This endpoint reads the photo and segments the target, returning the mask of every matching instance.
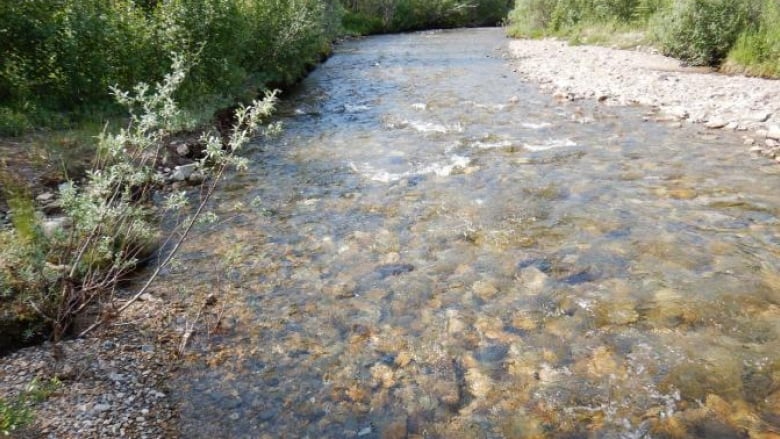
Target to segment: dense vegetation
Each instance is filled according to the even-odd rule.
[[[512,8],[513,0],[344,0],[345,11],[344,26],[347,31],[354,34],[364,34],[406,31],[437,28],[446,28],[476,26],[490,26],[500,24]]]
[[[518,0],[510,16],[510,34],[517,36],[532,36],[553,35],[567,37],[576,42],[616,43],[620,40],[619,35],[642,31],[639,39],[627,40],[628,44],[637,42],[654,44],[660,47],[665,54],[680,58],[694,65],[724,66],[726,70],[771,77],[780,77],[780,0],[747,0],[743,1],[723,0]]]
[[[248,99],[258,94],[258,88],[286,84],[296,80],[327,51],[339,28],[340,8],[337,0],[43,0],[13,1],[3,0],[0,4],[0,134],[14,134],[41,123],[51,126],[53,117],[64,125],[91,112],[105,113],[114,105],[108,91],[111,85],[127,90],[140,81],[154,82],[160,80],[170,67],[170,53],[187,55],[191,71],[176,96],[186,107],[213,110],[238,98]]]

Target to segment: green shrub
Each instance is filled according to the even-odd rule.
[[[742,72],[758,76],[771,77],[780,77],[780,4],[775,0],[766,0],[763,4],[757,17],[752,20],[756,23],[741,33],[734,47],[729,53],[725,70],[735,72]]]
[[[38,118],[35,114],[51,114],[62,110],[76,117],[93,114],[116,113],[121,109],[109,97],[109,86],[128,89],[141,80],[158,82],[167,70],[167,57],[171,52],[196,54],[190,73],[177,93],[177,99],[186,106],[202,109],[205,103],[216,105],[232,104],[237,100],[250,100],[258,95],[258,91],[271,86],[288,85],[298,79],[327,52],[340,27],[342,9],[338,0],[169,0],[164,2],[148,0],[28,0],[20,2],[0,1],[0,106],[13,109],[15,113],[3,113],[0,117],[9,121],[0,125],[13,133],[24,127],[22,114],[32,123],[47,122],[48,118]]]
[[[533,37],[543,35],[548,29],[552,21],[552,17],[557,5],[557,0],[517,0],[516,5],[509,16],[509,34],[516,37]]]
[[[665,10],[658,15],[654,23],[656,34],[665,54],[682,59],[693,65],[717,65],[728,53],[746,24],[748,11],[745,3],[731,0],[677,0],[672,7]]]
[[[392,32],[440,28],[493,25],[501,23],[512,7],[512,0],[351,0],[341,0],[346,12],[344,26],[347,30],[355,28],[354,20],[358,19],[362,26],[370,27],[372,31],[377,29],[376,23],[382,22],[381,32]]]
[[[518,0],[514,9],[509,16],[510,25],[509,30],[511,36],[540,36],[548,33],[567,34],[581,26],[611,24],[609,25],[632,24],[645,21],[650,17],[665,6],[668,0]]]
[[[32,126],[27,116],[23,113],[7,107],[0,107],[0,136],[17,136],[29,130]]]
[[[33,421],[33,415],[31,405],[43,402],[47,399],[61,387],[61,382],[56,378],[43,382],[39,381],[36,377],[20,394],[10,400],[0,398],[0,435],[6,436],[10,436],[13,432],[23,428],[28,425]]]
[[[342,23],[345,32],[351,35],[368,35],[380,33],[384,31],[384,23],[380,17],[358,12],[347,11],[343,16]]]

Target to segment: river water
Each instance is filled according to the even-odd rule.
[[[691,127],[675,128],[643,121],[644,108],[616,108],[590,102],[556,102],[513,74],[501,29],[476,29],[373,37],[345,43],[281,104],[282,136],[258,141],[247,151],[253,163],[248,172],[229,177],[214,205],[221,221],[202,228],[182,257],[186,264],[168,274],[162,283],[191,297],[211,293],[218,299],[200,318],[208,327],[192,343],[189,359],[174,385],[184,437],[352,438],[695,437],[777,437],[780,431],[780,178],[776,164],[747,154],[738,137],[723,132],[716,138]]]

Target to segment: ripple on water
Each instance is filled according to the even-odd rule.
[[[223,221],[200,229],[186,252],[186,266],[168,273],[160,286],[196,303],[199,295],[218,294],[220,306],[203,309],[203,332],[194,337],[190,359],[172,388],[180,405],[183,434],[188,437],[442,437],[774,437],[780,424],[780,266],[777,239],[780,173],[757,172],[754,159],[735,154],[730,133],[703,143],[694,131],[642,123],[640,110],[611,108],[608,118],[596,104],[555,102],[514,79],[501,59],[484,57],[505,41],[499,30],[463,30],[373,37],[341,44],[337,54],[305,80],[290,106],[307,114],[289,117],[282,138],[256,146],[250,173],[235,175],[215,203]]]

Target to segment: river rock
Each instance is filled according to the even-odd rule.
[[[47,203],[53,200],[55,196],[53,193],[49,192],[44,192],[36,197],[36,201],[40,203]]]
[[[374,388],[375,387],[390,388],[394,386],[396,382],[395,375],[393,369],[387,365],[383,363],[376,363],[371,369],[372,384]]]
[[[180,143],[175,146],[175,150],[178,155],[182,157],[186,157],[190,154],[190,150],[189,146],[185,143]]]
[[[706,128],[711,129],[720,129],[726,127],[728,124],[728,122],[723,120],[717,119],[712,119],[704,123]]]
[[[685,108],[681,107],[673,106],[666,107],[662,107],[661,110],[665,115],[672,117],[678,120],[688,119],[690,116],[689,112]]]
[[[767,121],[772,117],[772,113],[770,112],[756,112],[749,115],[748,114],[747,120],[751,121],[752,122],[763,123]]]
[[[494,385],[493,380],[489,377],[481,372],[478,368],[469,368],[465,375],[465,379],[470,392],[475,398],[480,399],[487,397],[490,391],[493,389]]]
[[[541,293],[544,289],[548,282],[549,277],[538,268],[534,266],[523,268],[518,277],[518,279],[524,290],[524,293],[534,295]]]
[[[405,439],[408,437],[408,433],[407,428],[408,420],[406,416],[404,416],[399,418],[392,421],[385,426],[381,430],[381,439]]]
[[[198,184],[202,183],[205,179],[205,175],[202,171],[198,170],[195,170],[195,171],[191,173],[187,179],[190,183],[197,184]]]
[[[450,407],[456,407],[460,404],[461,398],[457,375],[454,361],[448,358],[444,358],[436,362],[432,367],[433,371],[431,378],[432,380],[429,384],[427,390],[443,404]]]
[[[775,125],[769,127],[766,133],[766,137],[770,139],[776,140],[780,140],[780,126]]]
[[[612,300],[608,301],[603,301],[598,304],[596,310],[596,318],[598,326],[621,325],[626,325],[636,323],[640,317],[636,309],[636,304],[632,301],[628,299],[622,299],[616,301]]]
[[[498,289],[491,280],[481,280],[476,282],[475,282],[472,288],[475,294],[484,300],[488,300],[494,297],[498,293]]]
[[[617,361],[614,354],[605,346],[600,346],[594,350],[590,358],[584,367],[589,375],[595,378],[620,377],[625,377],[627,373],[626,369]]]
[[[67,229],[72,224],[72,220],[68,217],[63,216],[57,217],[50,218],[46,220],[42,223],[42,230],[45,236],[50,237],[54,235],[58,231]]]
[[[197,163],[191,163],[191,164],[176,166],[173,171],[170,178],[174,181],[184,181],[188,179],[193,173],[197,168]]]

